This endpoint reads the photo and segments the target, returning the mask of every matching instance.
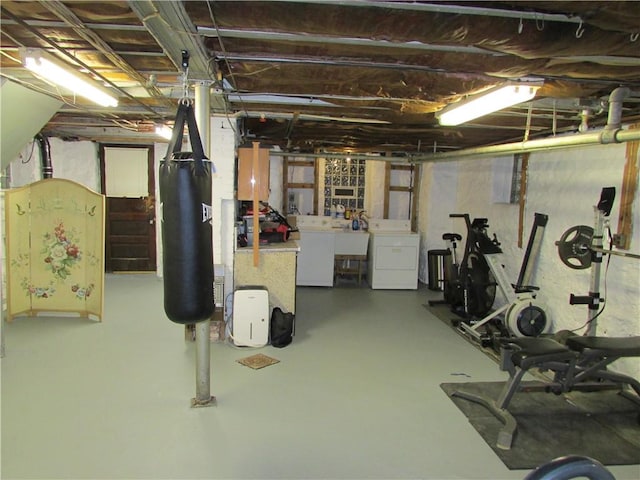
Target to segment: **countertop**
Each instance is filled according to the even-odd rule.
[[[269,253],[299,252],[300,248],[296,240],[288,240],[287,242],[273,243],[264,245],[260,245],[259,250],[260,252]],[[246,247],[240,247],[236,249],[236,253],[241,254],[250,254],[254,251],[252,246],[248,246]]]
[[[358,230],[353,230],[350,228],[335,227],[327,226],[322,227],[299,227],[299,232],[319,232],[334,233],[338,233],[359,234],[368,233],[368,231],[360,229]]]

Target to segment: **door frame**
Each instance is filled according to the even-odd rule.
[[[126,144],[105,142],[105,143],[100,142],[99,147],[100,171],[101,192],[107,200],[106,185],[106,173],[105,148],[122,148],[147,149],[147,196],[155,212],[155,198],[156,194],[155,189],[155,147],[153,143],[149,144]],[[155,272],[158,268],[157,250],[157,220],[156,215],[154,212],[154,233],[151,235],[153,243],[153,251],[155,263]],[[108,212],[105,212],[106,227],[105,230],[105,249],[110,249],[109,237]],[[105,251],[105,259],[110,258]],[[105,267],[107,263],[105,260]],[[108,204],[108,201],[104,203]]]

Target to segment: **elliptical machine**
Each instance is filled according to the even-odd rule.
[[[462,259],[457,267],[445,285],[444,294],[445,301],[450,304],[452,311],[462,317],[463,321],[470,322],[475,318],[485,315],[490,309],[495,299],[496,288],[496,282],[483,253],[500,252],[497,239],[491,240],[487,234],[488,223],[486,218],[476,218],[472,222],[468,214],[450,214],[450,218],[464,218],[467,231]]]

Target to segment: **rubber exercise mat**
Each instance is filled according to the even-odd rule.
[[[556,395],[540,391],[518,392],[510,403],[509,410],[519,425],[510,450],[502,450],[496,447],[496,442],[502,423],[485,408],[476,403],[450,395],[457,389],[494,399],[498,398],[504,382],[471,382],[466,383],[442,383],[441,387],[485,441],[509,469],[531,469],[564,455],[585,455],[596,459],[605,465],[627,465],[640,464],[640,426],[638,422],[640,407],[614,390],[607,390],[592,392],[572,392],[562,395]],[[522,382],[523,388],[539,385],[541,382]]]
[[[280,362],[279,360],[268,356],[263,354],[256,354],[254,355],[237,360],[237,362],[241,364],[257,370]]]

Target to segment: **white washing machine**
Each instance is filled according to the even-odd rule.
[[[420,234],[407,231],[379,230],[370,230],[369,248],[368,253],[369,257],[368,270],[368,283],[372,289],[418,289],[419,250],[420,242]]]

